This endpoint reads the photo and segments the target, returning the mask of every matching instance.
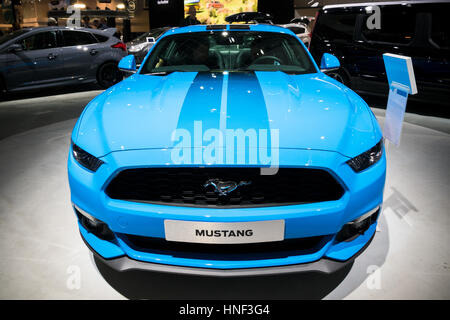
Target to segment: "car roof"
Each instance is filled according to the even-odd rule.
[[[348,7],[360,7],[364,6],[393,5],[398,5],[417,4],[421,4],[442,3],[447,3],[450,1],[448,0],[417,0],[411,1],[408,0],[404,1],[395,1],[385,2],[387,1],[381,2],[369,2],[353,3],[339,4],[327,5],[322,8],[322,10],[326,10],[330,9]]]
[[[6,47],[10,45],[11,43],[16,41],[20,39],[23,39],[37,32],[56,30],[68,30],[85,31],[93,33],[99,35],[105,36],[109,38],[114,37],[117,30],[116,28],[109,28],[101,30],[97,29],[78,27],[54,26],[45,26],[41,27],[33,27],[23,28],[19,30],[29,31],[21,34],[13,38],[12,38],[0,45],[1,50]]]
[[[45,26],[41,27],[33,27],[23,28],[24,30],[35,31],[41,31],[62,30],[71,30],[82,31],[86,31],[98,34],[111,35],[116,31],[116,28],[112,28],[102,29],[104,30],[90,28],[78,27],[57,26]],[[111,31],[114,29],[114,32]]]
[[[264,24],[227,24],[225,25],[194,25],[176,28],[166,31],[161,37],[161,38],[169,35],[189,33],[195,32],[218,31],[251,31],[270,32],[283,33],[290,34],[296,36],[293,32],[288,29],[276,25]]]
[[[31,27],[23,28],[23,29],[31,31],[37,30],[41,31],[54,30],[65,29],[84,30],[89,30],[88,28],[78,27],[57,26],[56,26],[42,26],[38,27]]]
[[[278,25],[281,26],[285,28],[294,27],[299,27],[306,28],[307,30],[307,25],[303,23],[290,23],[286,24]]]

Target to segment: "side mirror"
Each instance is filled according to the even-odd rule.
[[[338,59],[333,55],[328,53],[324,53],[321,59],[321,62],[320,67],[321,71],[329,71],[333,69],[337,69],[340,67],[340,63]]]
[[[136,71],[136,63],[134,55],[129,55],[121,59],[118,65],[118,68],[122,71],[131,73],[135,73]]]
[[[8,51],[12,53],[14,53],[19,52],[24,50],[23,46],[20,44],[18,43],[14,43],[16,44],[13,44],[8,47]]]
[[[147,37],[146,39],[148,43],[155,43],[155,41],[156,41],[154,37]]]

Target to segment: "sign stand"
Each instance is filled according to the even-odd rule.
[[[389,84],[389,94],[383,131],[383,136],[398,147],[400,143],[401,131],[407,102],[408,94],[417,94],[417,88],[411,58],[409,57],[386,53],[382,55],[385,64],[386,72]]]

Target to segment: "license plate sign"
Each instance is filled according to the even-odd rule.
[[[284,240],[285,220],[254,221],[246,222],[207,222],[195,221],[173,220],[164,220],[166,240],[171,241],[195,243],[230,244],[268,242]]]

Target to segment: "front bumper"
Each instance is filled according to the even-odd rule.
[[[311,272],[315,272],[331,274],[347,266],[351,265],[356,258],[360,254],[370,245],[375,235],[374,233],[371,238],[366,243],[358,252],[346,261],[339,261],[327,258],[324,258],[314,262],[293,265],[269,267],[230,269],[215,269],[186,267],[144,262],[132,259],[126,256],[110,259],[105,259],[91,248],[88,242],[83,238],[86,244],[91,250],[97,259],[110,268],[118,272],[131,271],[133,270],[181,274],[193,276],[231,277],[260,276],[265,276],[296,273]]]
[[[376,221],[363,234],[350,241],[336,241],[336,235],[346,223],[354,220],[381,205],[384,186],[386,164],[384,154],[380,161],[365,171],[357,174],[352,171],[345,162],[349,159],[335,152],[308,150],[280,150],[280,166],[321,168],[329,171],[344,186],[345,192],[340,200],[299,205],[254,208],[220,209],[181,207],[130,202],[108,198],[104,191],[111,178],[118,172],[119,168],[136,168],[141,166],[144,158],[147,166],[170,163],[170,150],[137,150],[131,151],[112,152],[101,159],[105,162],[96,173],[89,172],[79,165],[70,154],[68,164],[72,203],[100,220],[106,223],[115,235],[113,240],[102,240],[79,225],[82,237],[95,254],[108,265],[117,270],[122,271],[133,269],[222,276],[227,275],[234,276],[309,271],[332,272],[349,263],[366,247],[375,233]],[[132,235],[165,239],[164,223],[166,219],[177,220],[221,222],[240,222],[284,219],[285,223],[285,239],[293,239],[323,236],[323,241],[312,250],[280,257],[269,256],[258,259],[240,259],[228,260],[189,258],[158,251],[138,250],[126,241],[126,235]],[[150,158],[156,163],[147,163]]]

